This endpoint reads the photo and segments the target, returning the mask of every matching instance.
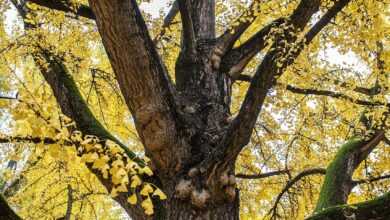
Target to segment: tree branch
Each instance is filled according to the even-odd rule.
[[[258,68],[255,75],[252,80],[245,98],[238,115],[234,120],[227,134],[226,155],[231,155],[227,158],[234,160],[245,145],[249,142],[252,131],[269,90],[275,83],[277,77],[281,75],[286,67],[292,63],[293,59],[297,57],[300,52],[296,52],[295,44],[297,44],[297,35],[306,25],[314,13],[318,11],[320,3],[320,1],[316,1],[302,0],[291,16],[290,17],[290,23],[284,23],[284,32],[279,36],[275,36],[274,44],[269,51]],[[291,51],[296,53],[291,57]]]
[[[182,50],[183,56],[187,57],[188,60],[194,60],[196,55],[196,37],[195,32],[194,25],[191,13],[192,13],[191,4],[190,0],[178,0],[179,11],[180,11],[182,22]]]
[[[280,36],[276,36],[273,45],[270,50],[266,55],[257,70],[252,80],[245,98],[238,115],[233,121],[227,136],[227,146],[225,153],[231,159],[236,158],[243,147],[249,142],[252,131],[268,92],[271,87],[276,83],[276,79],[281,76],[286,68],[293,63],[303,49],[305,45],[309,44],[313,38],[326,24],[323,20],[330,21],[329,11],[334,16],[337,14],[334,8],[341,9],[340,5],[344,6],[351,0],[341,0],[337,2],[333,6],[312,28],[305,36],[304,41],[297,41],[297,35],[305,26],[313,14],[319,10],[320,1],[314,1],[302,0],[295,11],[290,17],[290,21],[284,28],[284,32]],[[309,37],[306,36],[310,33]]]
[[[258,11],[259,5],[260,4],[258,0],[253,0],[248,10],[241,14],[238,19],[234,22],[234,26],[228,28],[217,40],[216,49],[219,49],[218,54],[223,55],[233,47],[235,43],[253,22],[256,19]]]
[[[370,106],[385,106],[388,104],[377,101],[376,102],[368,101],[360,99],[355,99],[347,95],[341,93],[325,90],[321,90],[305,88],[299,88],[291,85],[287,85],[286,88],[289,91],[298,94],[310,95],[314,95],[325,96],[334,98],[347,100],[353,103],[361,105]]]
[[[76,5],[79,7],[75,8],[73,7],[65,1],[47,0],[26,0],[26,2],[28,2],[36,4],[43,7],[60,11],[67,13],[71,13],[77,16],[78,16],[90,19],[95,19],[95,16],[91,9],[86,5],[80,4],[82,5]]]
[[[112,67],[127,105],[131,112],[139,135],[144,146],[147,154],[159,170],[159,175],[165,175],[169,167],[176,167],[179,161],[186,157],[186,153],[188,149],[184,149],[180,135],[177,132],[175,104],[172,83],[150,37],[145,23],[135,0],[90,0],[89,3],[96,16],[96,22],[105,48]]]
[[[71,220],[72,211],[73,203],[73,190],[70,184],[69,183],[67,187],[68,193],[67,192],[68,197],[67,204],[67,208],[65,216],[65,218],[63,219],[67,220]]]
[[[381,92],[381,88],[378,86],[376,85],[370,88],[367,88],[359,86],[354,87],[352,91],[363,94],[368,96],[377,95]],[[349,89],[352,86],[345,82],[344,82],[337,80],[330,79],[326,77],[324,77],[326,81],[331,81],[335,84],[343,88]],[[252,78],[251,76],[242,74],[238,74],[238,75],[235,80],[238,81],[251,82]]]
[[[39,143],[48,144],[54,144],[59,142],[59,141],[49,137],[42,137],[24,136],[0,136],[0,143],[11,143],[15,142],[20,143],[24,142],[26,143],[41,144]]]
[[[15,220],[21,220],[21,219],[12,209],[8,204],[4,197],[0,193],[0,219]]]
[[[191,10],[192,8],[191,14],[194,26],[195,35],[197,40],[202,39],[214,39],[215,37],[215,0],[191,0]]]
[[[370,219],[381,220],[387,220],[390,215],[390,193],[387,193],[382,196],[370,201],[348,205],[333,206],[322,211],[316,213],[312,216],[306,219],[307,220],[352,220],[350,219],[357,220],[366,220]]]
[[[322,186],[319,198],[315,210],[317,212],[332,206],[345,204],[354,185],[353,183],[352,176],[356,168],[383,139],[384,135],[384,131],[377,131],[368,141],[363,138],[353,138],[342,146],[331,163],[328,167],[324,182]]]
[[[247,174],[241,174],[241,173],[234,175],[238,178],[245,179],[260,179],[274,176],[286,174],[290,171],[288,170],[282,170],[278,171],[275,171],[266,173],[254,174],[253,175]]]
[[[0,94],[0,99],[9,100],[16,100],[17,98],[16,97],[2,96]]]
[[[277,207],[281,199],[285,193],[299,181],[304,178],[310,175],[315,175],[319,174],[324,175],[326,174],[326,169],[322,168],[311,168],[313,169],[308,169],[303,171],[293,178],[294,179],[289,180],[282,190],[278,195],[275,201],[273,206],[270,210],[268,214],[271,214],[272,212],[272,218],[276,215],[277,211]]]
[[[173,22],[176,16],[179,12],[179,6],[178,1],[180,0],[175,0],[166,16],[163,21],[163,24],[161,30],[157,36],[153,39],[154,44],[157,44],[160,39],[165,35],[166,31],[166,30]]]
[[[88,19],[95,20],[95,16],[93,12],[90,7],[86,5],[80,4],[77,5],[77,8],[72,7],[72,5],[66,3],[66,1],[43,0],[26,0],[26,2],[34,3],[34,4],[51,9],[61,11],[65,13],[71,13],[77,17],[83,17]],[[166,30],[172,23],[179,11],[178,6],[178,0],[175,0],[175,1],[172,6],[168,13],[164,19],[161,31],[154,39],[154,43],[157,43],[162,36],[164,36]]]
[[[273,21],[264,27],[249,39],[238,47],[230,50],[222,57],[221,66],[221,71],[228,74],[234,78],[235,78],[244,70],[247,65],[253,58],[253,57],[267,46],[267,41],[266,37],[269,35],[272,28],[276,28],[284,22],[285,22],[285,18],[280,18]]]
[[[63,113],[75,121],[78,129],[82,131],[85,134],[98,136],[97,137],[103,141],[102,146],[104,146],[105,139],[109,139],[115,142],[122,147],[129,158],[133,158],[133,160],[144,166],[144,162],[140,159],[124,145],[107,131],[93,115],[78,89],[73,79],[67,71],[67,69],[60,57],[41,47],[40,42],[33,42],[37,49],[32,55],[37,66],[40,70],[45,79],[51,87],[55,97]],[[133,206],[130,205],[127,200],[129,193],[121,193],[113,199],[119,203],[132,218],[137,219],[148,219],[144,212],[144,210],[140,204]],[[87,166],[90,170],[95,175],[108,191],[112,190],[114,186],[111,178],[105,178],[100,171],[93,169],[91,164],[87,164]],[[154,176],[149,178],[145,178],[145,181],[154,183],[155,185],[159,185],[157,176]],[[35,26],[25,21],[25,28],[28,29],[35,28]],[[24,19],[27,12],[24,12],[20,14]],[[49,143],[53,140],[48,139],[43,141]],[[161,215],[157,208],[156,215]],[[156,205],[159,206],[161,205],[157,200]],[[34,143],[39,140],[33,139]],[[125,159],[125,154],[121,156]],[[14,6],[18,7],[21,5],[16,5]]]
[[[390,174],[386,174],[388,175],[377,176],[379,177],[373,177],[366,179],[358,180],[354,180],[352,183],[354,186],[362,184],[371,183],[378,181],[384,180],[386,179],[390,179]]]

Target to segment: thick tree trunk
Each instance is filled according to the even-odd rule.
[[[183,25],[181,50],[175,68],[176,85],[171,79],[151,39],[136,0],[89,0],[90,10],[86,13],[86,8],[77,12],[95,20],[109,59],[127,105],[133,116],[136,129],[145,148],[146,155],[150,157],[155,176],[150,179],[142,179],[161,188],[168,196],[167,202],[155,202],[155,216],[147,217],[141,205],[132,206],[126,201],[130,193],[122,193],[115,199],[133,219],[163,219],[176,220],[205,219],[222,220],[239,219],[239,197],[234,174],[236,158],[244,146],[249,142],[251,133],[266,97],[276,80],[314,37],[350,0],[339,0],[310,30],[304,37],[306,41],[300,42],[298,36],[319,8],[321,0],[302,0],[289,18],[278,19],[254,36],[255,41],[238,51],[243,54],[236,59],[237,63],[230,59],[231,63],[220,60],[228,57],[236,41],[251,23],[249,22],[227,37],[215,38],[215,0],[177,0]],[[42,55],[35,55],[35,59],[48,60],[48,69],[41,68],[44,77],[51,86],[63,113],[74,119],[78,128],[86,134],[95,135],[102,139],[111,139],[125,148],[94,118],[61,61],[42,51]],[[233,120],[230,112],[232,83],[235,78],[231,72],[240,73],[252,57],[265,47],[265,42],[257,42],[270,34],[270,27],[278,25],[288,27],[283,33],[274,36],[273,48],[280,48],[269,51],[256,72],[238,116]],[[94,172],[109,192],[114,187],[113,182]],[[69,7],[63,7],[62,3],[42,4],[60,10],[67,11]],[[261,46],[253,47],[252,43]],[[31,2],[47,2],[35,0]]]
[[[206,208],[202,209],[193,208],[195,207],[191,203],[183,201],[179,199],[176,199],[169,201],[169,205],[167,208],[167,215],[168,213],[167,219],[180,220],[239,220],[239,201],[238,196],[235,201],[231,202],[227,202],[219,205],[213,204],[209,204]]]

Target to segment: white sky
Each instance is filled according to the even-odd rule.
[[[167,12],[169,10],[169,6],[168,5],[170,1],[168,0],[151,0],[150,3],[146,3],[146,2],[141,3],[140,8],[144,11],[151,14],[153,17],[157,17],[158,16],[160,11],[162,10],[165,12]]]

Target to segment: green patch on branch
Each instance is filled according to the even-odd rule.
[[[322,211],[316,213],[312,216],[306,219],[307,220],[368,220],[372,219],[379,220],[390,220],[390,191],[382,196],[370,201],[348,205],[333,206]]]
[[[328,166],[324,182],[322,186],[319,198],[315,211],[317,212],[325,209],[331,206],[342,204],[344,203],[343,198],[342,191],[346,189],[343,188],[343,184],[346,184],[346,178],[350,179],[354,169],[351,170],[350,166],[355,166],[351,164],[352,157],[351,157],[361,145],[365,143],[364,140],[357,138],[353,138],[342,146],[329,166]]]
[[[79,129],[86,134],[90,135],[94,135],[101,139],[108,139],[114,142],[120,146],[126,153],[129,157],[137,162],[141,165],[144,165],[144,162],[136,156],[137,155],[133,152],[126,146],[106,130],[102,124],[97,120],[86,103],[76,85],[72,76],[63,71],[60,72],[62,73],[59,77],[68,91],[70,96],[70,99],[73,100],[72,106],[76,108],[73,108],[80,111],[75,114],[80,114],[80,117],[76,117],[79,119],[76,123],[78,128]],[[65,70],[65,67],[60,68]]]

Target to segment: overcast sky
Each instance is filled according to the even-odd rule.
[[[151,0],[150,3],[143,2],[140,6],[141,9],[149,13],[153,15],[151,16],[157,17],[159,14],[160,10],[162,10],[166,12],[169,10],[169,4],[168,6],[169,0]]]

